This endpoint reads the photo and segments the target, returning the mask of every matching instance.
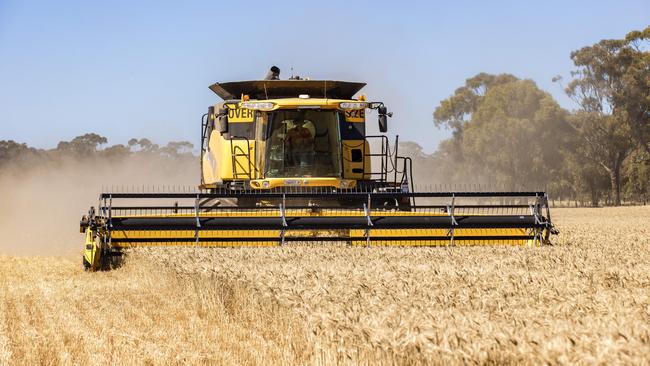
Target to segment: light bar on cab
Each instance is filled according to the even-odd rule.
[[[271,110],[275,107],[275,103],[271,102],[262,102],[252,101],[248,101],[246,102],[242,102],[241,105],[242,108],[254,110],[259,110],[266,111]]]
[[[366,102],[343,102],[339,103],[339,109],[349,110],[353,110],[364,109],[368,106]]]

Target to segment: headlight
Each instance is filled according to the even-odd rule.
[[[342,109],[349,110],[364,109],[368,106],[366,102],[341,102],[343,103],[339,103],[339,108]]]
[[[254,110],[262,110],[264,111],[273,109],[275,107],[275,103],[269,102],[258,102],[254,101],[252,102],[248,101],[250,102],[242,102],[241,105],[242,108]]]
[[[340,188],[344,189],[348,187],[349,183],[350,182],[346,180],[342,180],[341,182],[340,180]]]
[[[262,182],[262,187],[268,189],[270,186],[270,182],[265,180],[265,181]]]

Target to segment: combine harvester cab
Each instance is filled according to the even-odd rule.
[[[291,242],[337,242],[352,246],[434,246],[501,245],[537,246],[550,243],[550,235],[556,233],[551,221],[547,195],[543,192],[455,192],[448,191],[414,192],[411,158],[398,155],[397,139],[392,147],[385,135],[366,135],[366,112],[377,111],[380,133],[387,132],[387,120],[391,115],[382,102],[368,102],[363,95],[353,98],[365,84],[339,81],[302,80],[298,78],[278,81],[279,69],[273,67],[265,80],[213,84],[210,88],[225,101],[209,108],[202,121],[201,148],[201,185],[193,192],[106,192],[101,194],[98,209],[93,208],[81,219],[81,232],[85,233],[84,266],[90,270],[107,269],[116,265],[126,249],[147,246],[245,247],[252,246],[281,246]]]

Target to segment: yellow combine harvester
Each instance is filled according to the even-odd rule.
[[[547,195],[543,192],[413,192],[411,158],[399,156],[396,141],[392,148],[386,135],[370,136],[366,134],[366,112],[377,111],[380,132],[387,132],[387,120],[391,115],[382,102],[369,102],[364,95],[353,98],[366,84],[342,81],[289,79],[279,80],[279,69],[273,67],[265,80],[216,83],[209,87],[224,101],[209,108],[202,121],[201,150],[202,182],[195,192],[138,193],[106,192],[101,194],[98,209],[91,208],[81,221],[81,230],[86,236],[83,263],[87,270],[107,269],[116,264],[126,248],[146,246],[190,246],[205,247],[280,246],[290,242],[341,242],[354,246],[542,245],[549,242],[549,235],[555,232],[550,218]]]

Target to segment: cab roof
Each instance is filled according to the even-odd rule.
[[[266,99],[293,98],[301,94],[307,94],[313,98],[323,98],[350,99],[366,85],[366,83],[330,80],[254,80],[252,81],[240,81],[219,83],[215,83],[209,87],[214,92],[221,98],[225,100],[232,99],[239,99],[242,94],[249,95],[251,99],[255,99],[262,100]]]

